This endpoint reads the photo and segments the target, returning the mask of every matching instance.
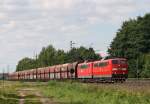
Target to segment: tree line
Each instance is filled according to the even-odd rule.
[[[16,68],[16,71],[19,71],[31,69],[42,67],[46,67],[49,66],[61,64],[74,62],[78,61],[93,60],[97,60],[101,58],[100,55],[96,54],[93,48],[87,48],[82,46],[78,48],[73,48],[67,52],[63,51],[65,50],[59,50],[61,49],[56,50],[52,45],[50,45],[46,47],[43,47],[40,53],[36,57],[35,59],[26,57],[22,59],[18,62],[18,64]]]

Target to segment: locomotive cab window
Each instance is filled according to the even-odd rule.
[[[99,67],[104,67],[108,65],[108,62],[101,62],[100,64],[99,62]]]
[[[94,67],[98,67],[99,66],[97,62],[96,64],[95,62]]]
[[[120,60],[120,64],[127,64],[126,60]]]
[[[86,64],[80,66],[81,69],[85,69],[88,68],[88,65]]]
[[[112,64],[118,64],[120,62],[117,60],[112,60]]]

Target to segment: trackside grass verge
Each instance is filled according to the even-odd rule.
[[[39,86],[40,89],[43,93],[46,96],[60,103],[61,104],[150,104],[150,93],[145,92],[145,93],[139,91],[133,91],[126,89],[124,89],[124,86],[122,87],[115,86],[115,84],[102,84],[100,85],[86,84],[74,82],[73,83],[69,82],[62,82],[50,81],[47,86]]]
[[[33,90],[29,91],[24,91],[23,89],[31,88],[32,89],[38,86],[31,84],[33,83],[27,83],[17,82],[13,82],[5,81],[5,82],[4,84],[1,80],[0,83],[0,104],[21,104],[23,103],[20,103],[20,99],[24,99],[23,104],[38,104],[42,104],[40,100],[40,97],[39,97],[34,94],[34,90],[32,91]],[[26,95],[22,96],[20,95],[20,93],[24,93]]]
[[[17,94],[14,88],[15,87],[8,84],[9,85],[2,85],[2,82],[0,82],[0,104],[18,104],[19,102],[18,98],[19,99],[20,98]]]

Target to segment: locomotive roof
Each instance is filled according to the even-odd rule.
[[[102,60],[94,61],[95,62],[104,62],[112,60],[128,60],[124,58],[113,58],[111,59]]]

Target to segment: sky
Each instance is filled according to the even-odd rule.
[[[66,51],[70,49],[70,41],[75,42],[74,47],[84,46],[88,48],[88,47],[92,47],[98,52],[105,54],[111,42],[116,35],[117,30],[120,28],[122,23],[127,20],[136,18],[138,16],[142,16],[146,13],[150,13],[150,0],[0,0],[0,60],[0,72],[7,71],[11,72],[15,71],[16,66],[19,60],[25,57],[30,57],[32,58],[41,51],[42,47],[52,44],[56,49],[62,49]]]

